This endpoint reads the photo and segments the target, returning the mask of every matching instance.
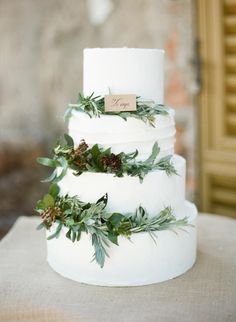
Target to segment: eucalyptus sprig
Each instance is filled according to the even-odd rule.
[[[73,242],[80,240],[82,232],[90,235],[92,244],[94,248],[94,254],[92,260],[97,262],[102,268],[105,262],[105,258],[109,257],[108,250],[111,243],[118,245],[118,237],[123,236],[130,238],[131,234],[142,232],[148,232],[155,242],[157,237],[156,232],[163,230],[170,230],[175,232],[178,229],[182,229],[186,226],[191,226],[188,222],[187,216],[181,219],[175,218],[170,207],[166,207],[154,217],[150,217],[147,212],[143,207],[139,206],[134,213],[123,214],[116,212],[113,213],[106,210],[108,198],[107,193],[95,203],[87,203],[80,201],[77,196],[71,197],[67,195],[63,196],[59,196],[59,187],[55,184],[50,187],[49,193],[39,200],[36,206],[36,210],[40,215],[42,219],[42,223],[38,227],[38,229],[45,228],[49,231],[51,227],[54,227],[53,232],[48,238],[48,240],[59,237],[63,227],[67,228],[66,237]]]
[[[173,174],[177,175],[177,172],[171,160],[172,156],[170,155],[164,157],[156,161],[160,149],[156,141],[154,144],[150,155],[145,161],[137,161],[138,152],[137,150],[131,153],[126,153],[122,152],[118,154],[112,153],[111,148],[105,149],[97,144],[96,144],[89,148],[86,142],[82,141],[77,148],[75,148],[73,139],[68,134],[64,134],[66,143],[58,143],[54,150],[54,156],[52,159],[48,158],[38,158],[37,161],[41,164],[46,166],[56,168],[49,177],[43,180],[43,182],[50,182],[48,181],[56,182],[60,181],[66,173],[68,168],[74,170],[74,175],[80,175],[84,172],[88,171],[90,172],[113,173],[118,177],[122,177],[126,174],[130,176],[138,176],[141,183],[145,176],[151,171],[156,169],[165,171],[168,176]]]
[[[148,123],[155,128],[155,115],[169,115],[169,108],[162,104],[158,104],[151,100],[144,100],[139,97],[136,98],[136,104],[137,108],[135,111],[119,112],[105,112],[105,101],[104,96],[98,95],[97,97],[93,92],[90,96],[85,96],[79,92],[77,102],[73,104],[69,104],[64,116],[65,120],[69,120],[72,115],[73,110],[82,112],[86,113],[90,117],[99,117],[103,114],[110,115],[116,115],[122,117],[126,121],[128,117],[133,117],[141,120],[146,123]]]

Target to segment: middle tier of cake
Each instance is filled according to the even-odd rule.
[[[74,170],[68,169],[66,174],[58,184],[60,188],[60,195],[78,196],[81,201],[88,202],[95,202],[104,195],[108,193],[108,198],[107,211],[120,212],[124,214],[133,213],[140,205],[147,210],[149,216],[154,216],[169,205],[173,210],[175,216],[179,218],[182,216],[179,212],[185,200],[185,178],[186,166],[185,159],[175,154],[172,158],[173,164],[178,174],[169,176],[162,170],[155,170],[148,173],[144,178],[142,184],[138,177],[133,177],[125,175],[122,177],[115,177],[114,174],[89,172],[85,172],[78,176],[73,175]]]
[[[128,117],[126,121],[119,116],[115,115],[102,115],[96,118],[90,118],[87,114],[73,110],[69,123],[69,134],[73,139],[76,147],[83,139],[90,146],[97,144],[101,145],[105,148],[111,147],[113,153],[117,154],[121,152],[128,153],[134,152],[137,148],[138,153],[137,160],[144,160],[149,157],[154,143],[157,142],[160,149],[157,159],[165,156],[174,154],[175,132],[174,109],[169,109],[167,115],[154,115],[153,126],[139,119],[132,117]]]

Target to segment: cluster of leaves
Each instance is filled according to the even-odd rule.
[[[93,247],[94,247],[94,254],[92,260],[97,262],[103,268],[106,256],[109,257],[108,250],[111,243],[118,245],[118,237],[121,235],[129,238],[133,233],[144,232],[148,232],[155,242],[157,237],[155,232],[163,230],[167,230],[183,229],[184,226],[189,226],[187,218],[177,220],[173,215],[170,207],[166,207],[158,214],[154,217],[150,218],[144,208],[140,207],[133,213],[126,214],[116,213],[111,213],[106,210],[108,198],[106,194],[95,203],[86,203],[79,200],[77,196],[71,197],[67,195],[63,196],[59,196],[59,187],[55,184],[50,187],[49,193],[39,200],[36,207],[36,211],[41,215],[42,222],[38,227],[38,229],[44,228],[49,229],[53,227],[53,232],[48,238],[49,240],[53,238],[58,238],[63,227],[67,229],[66,235],[72,242],[79,241],[82,233],[90,234]],[[51,212],[52,216],[48,216]]]
[[[133,117],[141,120],[146,123],[148,123],[155,128],[155,116],[159,114],[164,115],[168,115],[168,107],[162,104],[158,104],[152,101],[143,100],[138,96],[136,100],[137,107],[136,111],[120,112],[106,112],[105,107],[104,96],[95,96],[93,92],[90,96],[85,96],[81,93],[79,93],[77,102],[74,104],[69,104],[66,112],[64,116],[67,121],[70,118],[73,110],[84,112],[91,117],[99,117],[103,114],[112,115],[117,115],[125,120],[129,117]]]
[[[82,140],[77,148],[74,148],[74,144],[73,140],[69,135],[65,134],[66,144],[58,144],[54,149],[54,155],[53,159],[47,158],[38,158],[37,161],[43,165],[55,168],[52,174],[42,182],[51,182],[49,181],[57,182],[61,180],[66,173],[68,167],[74,170],[74,175],[79,175],[86,171],[108,173],[114,173],[116,176],[121,177],[125,174],[132,176],[138,176],[141,182],[149,172],[156,169],[166,171],[167,175],[178,174],[171,161],[171,154],[156,161],[156,159],[160,151],[160,149],[157,143],[154,143],[150,157],[144,161],[137,161],[136,158],[139,152],[137,151],[127,154],[123,152],[116,154],[112,153],[111,148],[105,149],[96,144],[89,148],[87,144]]]

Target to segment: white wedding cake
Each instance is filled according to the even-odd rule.
[[[48,239],[47,244],[47,260],[51,267],[62,276],[84,283],[108,286],[128,286],[143,285],[165,281],[181,275],[191,268],[196,259],[196,224],[197,210],[193,204],[185,200],[185,180],[186,164],[184,158],[174,154],[175,132],[174,110],[163,105],[164,82],[164,51],[156,49],[109,48],[84,49],[84,74],[83,93],[76,104],[69,104],[69,136],[66,136],[67,146],[58,145],[54,151],[56,156],[52,159],[39,160],[42,164],[56,167],[49,180],[56,182],[47,195],[38,204],[37,208],[43,219],[42,226],[46,227]],[[114,107],[106,103],[106,96],[115,102]],[[126,99],[129,101],[122,105],[116,103]],[[132,105],[130,100],[136,98],[136,106]],[[119,110],[108,110],[112,108]]]

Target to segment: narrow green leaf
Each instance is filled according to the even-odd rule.
[[[55,232],[56,233],[54,233],[47,238],[47,240],[50,240],[54,238],[58,238],[63,225],[62,223],[59,223]]]
[[[104,203],[104,207],[106,207],[108,200],[108,194],[107,193],[99,199],[97,200],[96,204],[98,204],[102,202]]]
[[[45,224],[44,223],[40,223],[36,228],[37,230],[41,230],[41,229],[45,228]]]
[[[66,234],[66,237],[69,239],[71,239],[71,231],[73,230],[69,229]]]
[[[57,176],[54,180],[55,183],[57,183],[62,180],[62,178],[66,175],[67,169],[67,167],[63,168],[59,176]]]
[[[43,183],[51,182],[52,181],[56,178],[57,174],[57,169],[55,169],[50,176],[40,181]]]
[[[64,114],[64,119],[67,123],[68,122],[72,115],[73,108],[69,106]]]
[[[105,261],[106,252],[104,247],[102,246],[101,242],[96,234],[93,234],[92,237],[92,242],[95,251],[93,260],[97,260],[95,261],[101,266],[99,267],[103,268]]]
[[[68,146],[70,147],[74,147],[74,143],[73,139],[70,135],[66,134],[64,134],[64,137]]]
[[[79,241],[81,237],[81,231],[78,231],[77,234],[77,239],[75,240]]]
[[[155,160],[160,151],[160,149],[157,142],[155,142],[152,148],[152,152],[149,158],[145,161],[143,162],[146,163],[153,163]]]
[[[38,163],[42,165],[55,168],[58,164],[58,162],[56,160],[44,157],[38,157],[37,160]]]
[[[73,243],[74,241],[75,243],[76,237],[76,232],[72,230],[71,234],[72,233],[71,239]]]

